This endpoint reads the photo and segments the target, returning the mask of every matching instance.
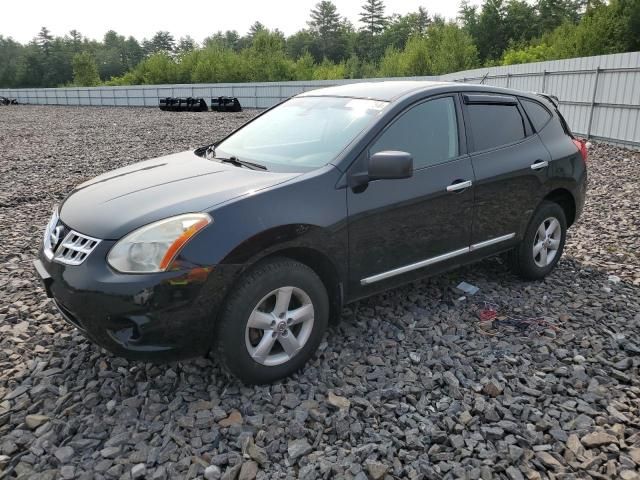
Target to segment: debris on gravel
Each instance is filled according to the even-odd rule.
[[[512,276],[499,257],[365,299],[344,309],[341,322],[329,330],[316,356],[299,374],[271,386],[246,387],[223,375],[213,358],[160,365],[123,360],[95,347],[57,314],[32,272],[31,261],[41,247],[43,230],[54,204],[61,201],[73,186],[103,172],[141,160],[200,146],[222,137],[255,114],[184,113],[177,116],[153,109],[129,108],[20,106],[2,111],[0,118],[0,347],[0,479],[111,479],[236,478],[455,479],[640,478],[640,207],[640,153],[596,143],[589,154],[589,190],[585,213],[569,233],[565,254],[558,267],[545,281],[526,283]],[[463,280],[481,289],[464,301],[455,287]],[[478,302],[496,304],[495,318],[478,319]],[[540,319],[529,329],[503,319]]]

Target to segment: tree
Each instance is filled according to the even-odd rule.
[[[18,62],[22,53],[23,47],[18,43],[14,41],[10,38],[6,38],[0,35],[0,86],[5,87],[13,87],[17,86],[16,84],[18,68]]]
[[[539,34],[539,27],[535,7],[524,0],[509,0],[506,5],[504,12],[504,33],[508,44],[520,44],[528,42]]]
[[[320,56],[320,52],[318,46],[317,36],[310,31],[306,29],[305,30],[301,30],[288,37],[286,41],[286,49],[288,56],[295,60],[297,60],[308,54],[314,60]]]
[[[340,17],[334,3],[328,0],[323,0],[315,5],[315,8],[311,10],[311,19],[307,22],[312,31],[318,33],[322,37],[327,37],[338,32],[340,25]]]
[[[181,37],[178,44],[176,48],[176,53],[180,54],[184,54],[192,51],[197,48],[197,42],[191,37],[188,35],[184,37]]]
[[[164,53],[173,53],[175,46],[175,41],[173,36],[169,32],[165,31],[158,31],[152,38],[150,41],[145,41],[146,45],[147,54]]]
[[[47,85],[43,82],[45,70],[45,58],[43,53],[39,46],[34,41],[24,48],[23,53],[18,63],[16,73],[16,86],[23,87],[40,87]]]
[[[73,65],[73,84],[79,86],[96,86],[100,84],[100,78],[99,76],[95,58],[90,53],[85,51],[74,55],[72,63]]]
[[[45,55],[49,55],[50,51],[51,45],[53,38],[50,32],[47,28],[43,26],[38,34],[36,38],[36,42],[42,49]]]
[[[412,33],[418,35],[424,35],[432,21],[427,11],[424,7],[420,6],[416,12],[408,15],[409,19],[412,29]]]
[[[348,28],[341,19],[334,4],[330,1],[326,0],[321,0],[311,12],[311,18],[308,22],[312,39],[312,41],[309,49],[317,61],[322,61],[325,57],[337,63],[344,59],[348,54],[347,42],[345,34]]]
[[[576,23],[580,20],[580,15],[586,4],[585,0],[537,0],[536,9],[538,13],[540,33],[547,33],[552,31],[561,25],[566,22]]]
[[[412,36],[403,51],[390,47],[386,52],[381,62],[380,73],[384,76],[403,76],[414,75],[418,76],[435,75],[472,68],[477,65],[477,51],[469,34],[463,29],[454,23],[438,22],[430,27],[425,36]]]
[[[367,32],[373,36],[383,32],[387,24],[387,19],[385,16],[385,6],[382,0],[366,0],[362,8],[360,15],[360,20],[364,25],[362,30]]]
[[[82,43],[82,36],[80,32],[74,29],[73,29],[69,31],[69,40],[72,50],[72,51],[77,52],[80,50]]]
[[[507,33],[505,23],[505,18],[506,12],[503,0],[486,0],[482,7],[477,23],[475,40],[480,58],[483,62],[495,60],[501,58],[503,53],[508,45]]]
[[[129,36],[124,44],[124,52],[126,65],[128,70],[132,70],[136,66],[143,60],[144,56],[144,50],[140,44],[133,36]]]
[[[248,36],[249,38],[253,39],[257,34],[266,30],[266,28],[261,22],[257,21],[253,23],[249,29]]]
[[[410,36],[424,36],[427,32],[427,28],[431,25],[432,21],[428,13],[423,7],[419,7],[418,11],[409,13],[406,15],[392,15],[388,21],[387,26],[383,34],[384,40],[382,43],[387,47],[392,46],[398,49],[403,49],[406,44]]]

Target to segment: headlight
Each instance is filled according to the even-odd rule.
[[[148,273],[166,271],[184,245],[195,235],[213,221],[209,215],[202,213],[191,213],[177,216],[149,224],[134,231],[117,242],[108,254],[107,259],[110,266],[120,272],[127,273]]]

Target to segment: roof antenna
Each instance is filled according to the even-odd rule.
[[[482,78],[480,82],[481,85],[484,84],[485,80],[487,79],[489,75],[489,71],[487,71],[487,72]]]

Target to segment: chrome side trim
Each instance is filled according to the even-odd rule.
[[[453,251],[415,263],[401,267],[385,272],[365,278],[361,280],[361,285],[367,285],[391,277],[414,270],[459,256],[469,252],[469,246],[461,249]]]
[[[515,233],[512,233],[505,235],[474,244],[470,246],[470,251],[474,251],[479,249],[512,239],[515,237]]]
[[[361,285],[365,286],[401,274],[418,269],[478,250],[482,248],[515,238],[515,232],[505,235],[477,243],[467,247],[449,252],[438,256],[433,257],[411,264],[368,277],[361,279]]]

